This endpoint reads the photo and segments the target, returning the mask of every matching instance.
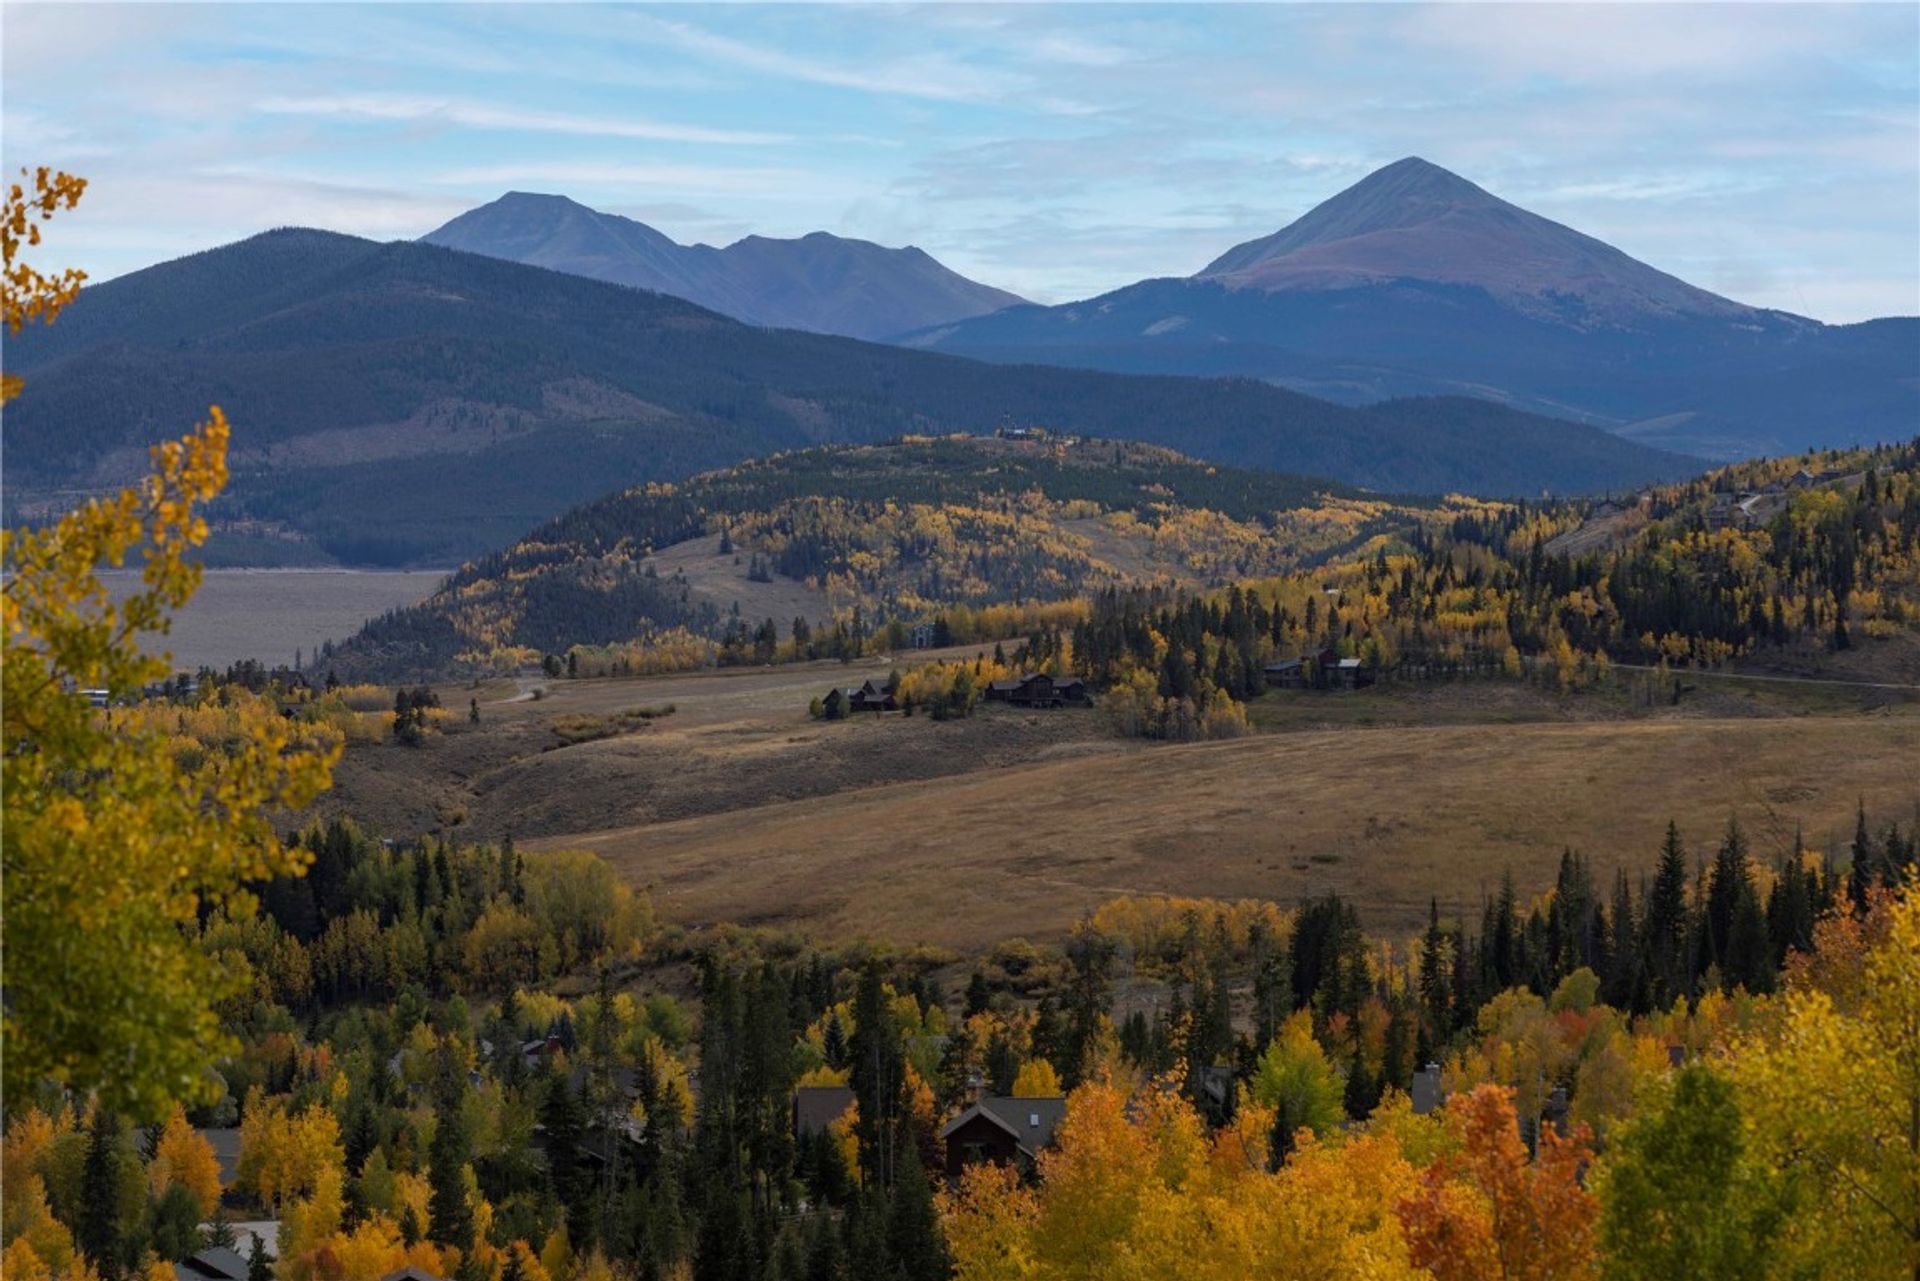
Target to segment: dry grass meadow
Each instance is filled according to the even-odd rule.
[[[1604,875],[1650,867],[1669,816],[1703,855],[1736,815],[1767,859],[1791,843],[1797,825],[1816,848],[1846,839],[1859,799],[1881,820],[1913,821],[1920,795],[1920,704],[1910,694],[1736,681],[1703,683],[1678,706],[1639,707],[1626,691],[1561,696],[1505,682],[1334,695],[1269,695],[1255,706],[1256,736],[1221,744],[1169,745],[1117,740],[1097,711],[1026,712],[995,705],[960,723],[888,715],[828,724],[806,718],[811,696],[888,670],[885,659],[618,681],[494,682],[480,688],[444,687],[449,730],[418,751],[384,743],[353,748],[325,805],[397,835],[436,828],[473,840],[512,834],[524,849],[593,848],[652,895],[666,918],[691,926],[731,920],[838,938],[861,936],[969,950],[1012,936],[1056,937],[1087,909],[1119,893],[1263,897],[1286,903],[1329,888],[1354,898],[1376,930],[1414,929],[1434,895],[1446,910],[1472,912],[1509,866],[1524,893],[1544,888],[1564,846],[1582,850]],[[468,698],[480,703],[480,725],[465,723]]]

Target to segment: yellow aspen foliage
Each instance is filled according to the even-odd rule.
[[[828,1124],[825,1132],[828,1139],[838,1151],[844,1169],[853,1173],[857,1180],[860,1176],[861,1166],[858,1127],[859,1108],[857,1102],[852,1104],[837,1118]]]
[[[1038,1098],[1057,1097],[1062,1093],[1060,1080],[1052,1064],[1044,1059],[1032,1059],[1022,1064],[1017,1073],[1012,1089],[1013,1098]]]
[[[1920,1271],[1920,1111],[1920,896],[1910,891],[1880,904],[1863,924],[1836,925],[1823,932],[1837,954],[1823,972],[1804,968],[1774,1010],[1751,1033],[1733,1039],[1727,1065],[1750,1125],[1753,1153],[1787,1173],[1809,1203],[1788,1221],[1778,1249],[1800,1267],[1872,1281],[1910,1278]],[[1848,966],[1840,956],[1852,944],[1858,964]],[[1807,981],[1815,974],[1834,983],[1827,989]]]
[[[1416,1279],[1394,1206],[1415,1187],[1415,1174],[1390,1138],[1368,1136],[1337,1146],[1309,1143],[1276,1173],[1269,1170],[1267,1141],[1273,1113],[1255,1105],[1211,1139],[1191,1107],[1163,1081],[1134,1096],[1100,1082],[1074,1091],[1054,1148],[1042,1155],[1040,1183],[1028,1186],[1011,1170],[987,1166],[968,1170],[958,1191],[942,1200],[948,1241],[960,1281],[1082,1279],[1228,1281],[1257,1277],[1293,1281],[1350,1278],[1396,1281]]]
[[[203,1217],[210,1217],[218,1205],[222,1188],[217,1157],[207,1139],[190,1126],[183,1109],[176,1105],[159,1138],[149,1170],[149,1184],[152,1194],[157,1197],[173,1184],[182,1184],[192,1193]]]
[[[318,1190],[326,1172],[338,1173],[345,1163],[336,1115],[326,1107],[310,1106],[298,1114],[288,1115],[284,1096],[266,1097],[257,1087],[248,1094],[240,1130],[240,1153],[235,1183],[274,1206]]]
[[[290,1206],[283,1215],[279,1236],[280,1258],[278,1274],[282,1281],[320,1281],[331,1266],[327,1257],[330,1240],[341,1228],[344,1212],[344,1172],[337,1166],[327,1166],[317,1174],[311,1196]]]
[[[36,1172],[19,1177],[9,1176],[5,1190],[6,1204],[3,1235],[10,1244],[4,1267],[4,1277],[14,1277],[13,1247],[24,1250],[20,1264],[32,1276],[32,1267],[42,1269],[40,1275],[63,1275],[76,1263],[78,1256],[70,1229],[53,1216],[48,1200],[43,1176]]]
[[[187,558],[208,536],[200,508],[225,486],[229,426],[217,407],[193,433],[152,450],[152,475],[114,496],[95,499],[48,525],[0,532],[0,627],[5,631],[0,689],[0,737],[7,960],[4,1091],[19,1098],[44,1079],[99,1095],[106,1104],[141,1121],[158,1121],[174,1100],[208,1100],[219,1088],[210,1065],[239,1047],[221,1028],[213,1006],[245,986],[245,972],[208,955],[191,935],[204,907],[247,910],[245,883],[300,871],[303,857],[282,847],[272,823],[275,812],[303,808],[325,787],[340,746],[273,717],[191,764],[167,751],[159,730],[110,728],[79,691],[97,687],[127,697],[168,674],[164,662],[141,653],[140,636],[167,630],[169,611],[187,603],[200,583],[200,568]],[[12,330],[29,320],[51,321],[78,289],[79,273],[47,276],[17,261],[20,248],[40,243],[37,220],[78,201],[84,182],[40,170],[31,196],[14,184],[5,211],[5,315]],[[141,588],[119,603],[110,602],[97,570],[122,565],[137,551],[142,563]],[[8,378],[5,396],[19,394],[19,380]]]
[[[540,1253],[540,1262],[543,1269],[553,1278],[570,1277],[573,1269],[574,1257],[566,1227],[563,1223],[549,1235]]]
[[[30,173],[23,168],[19,173],[30,185],[19,182],[10,185],[0,217],[0,249],[4,249],[4,318],[9,334],[18,334],[29,321],[49,322],[77,295],[86,275],[75,268],[47,275],[20,260],[21,249],[41,244],[41,223],[63,208],[74,209],[85,189],[87,180],[42,166]],[[0,404],[16,398],[23,381],[9,373],[0,378]]]

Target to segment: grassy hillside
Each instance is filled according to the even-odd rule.
[[[811,334],[753,328],[666,296],[416,243],[378,244],[322,232],[286,229],[86,289],[55,327],[29,329],[9,343],[9,359],[29,383],[8,414],[7,502],[24,516],[70,502],[73,492],[123,482],[143,465],[146,445],[177,433],[218,402],[235,422],[231,492],[217,512],[225,531],[271,548],[260,532],[291,533],[337,561],[446,564],[501,546],[541,521],[616,487],[679,478],[762,454],[819,443],[875,441],[911,432],[989,429],[1002,421],[1161,443],[1219,463],[1309,473],[1389,492],[1539,493],[1603,490],[1685,472],[1683,460],[1578,425],[1458,406],[1374,416],[1249,380],[1134,377],[1034,366],[1001,366]]]
[[[1407,528],[1437,507],[1430,499],[1385,500],[1327,481],[1206,465],[1154,446],[1087,438],[916,437],[878,446],[834,446],[783,454],[673,484],[638,486],[567,512],[504,551],[469,563],[423,604],[378,619],[328,658],[336,670],[387,675],[513,664],[578,645],[608,645],[682,628],[712,635],[735,623],[733,605],[748,626],[771,616],[784,637],[793,618],[755,600],[752,586],[721,600],[706,581],[715,569],[737,581],[805,584],[820,609],[806,621],[864,625],[925,617],[938,610],[1076,598],[1100,586],[1131,582],[1201,586],[1310,564],[1377,535]],[[662,556],[705,539],[692,554]]]

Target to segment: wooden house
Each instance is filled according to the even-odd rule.
[[[892,688],[881,684],[870,678],[860,686],[844,690],[845,706],[847,711],[884,711],[895,710],[897,705]]]
[[[1288,689],[1306,689],[1308,684],[1303,657],[1267,663],[1262,670],[1266,685],[1271,688]]]
[[[1091,701],[1091,695],[1084,680],[1076,676],[1068,675],[1056,677],[1045,673],[1033,673],[1014,679],[990,682],[985,692],[987,701],[1004,701],[1017,706],[1055,708],[1071,705],[1083,705]]]
[[[796,1139],[816,1136],[846,1113],[855,1104],[855,1095],[851,1088],[844,1086],[801,1086],[794,1089],[792,1103],[792,1129]]]
[[[1319,668],[1319,676],[1322,688],[1350,690],[1370,687],[1376,683],[1377,675],[1375,668],[1364,660],[1357,658],[1335,658],[1332,662]]]
[[[940,1132],[945,1149],[947,1178],[957,1183],[965,1166],[986,1162],[1014,1165],[1025,1171],[1051,1142],[1055,1129],[1065,1114],[1066,1102],[1062,1097],[1023,1098],[1009,1097],[983,1097],[949,1122]]]

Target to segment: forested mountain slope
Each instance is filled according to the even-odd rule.
[[[820,335],[756,329],[663,295],[416,243],[379,244],[318,231],[280,230],[88,288],[53,327],[32,327],[8,343],[11,365],[31,377],[8,413],[7,503],[24,517],[69,503],[73,492],[122,482],[144,466],[146,448],[220,404],[234,423],[231,488],[215,514],[224,532],[310,559],[381,564],[446,564],[501,546],[571,506],[625,485],[678,478],[786,448],[1015,424],[1159,442],[1219,463],[1316,474],[1387,492],[1512,494],[1613,489],[1687,471],[1684,460],[1578,425],[1443,401],[1374,416],[1249,380],[1128,377],[1036,366],[1006,367]]]
[[[673,484],[640,486],[574,509],[505,550],[465,565],[427,602],[377,619],[328,659],[340,673],[426,672],[527,661],[577,645],[622,644],[680,627],[713,636],[736,622],[677,573],[661,574],[654,553],[718,534],[709,559],[745,562],[750,578],[806,581],[845,627],[929,618],[955,608],[1071,599],[1102,585],[1124,583],[1203,586],[1310,564],[1388,530],[1404,530],[1434,508],[1430,500],[1384,500],[1329,481],[1209,466],[1154,446],[1087,438],[912,438],[877,446],[837,446],[787,453]],[[792,619],[775,620],[783,637]]]
[[[1656,488],[1625,504],[1502,504],[1436,515],[1403,541],[1390,534],[1338,564],[1242,584],[1211,594],[1098,593],[1071,638],[1073,661],[1086,678],[1136,697],[1143,723],[1188,725],[1263,691],[1265,663],[1330,650],[1383,673],[1425,679],[1471,673],[1521,675],[1531,663],[1566,686],[1583,685],[1615,663],[1712,667],[1743,659],[1800,668],[1822,667],[1920,630],[1920,443],[1736,466],[1683,485]],[[1891,664],[1914,664],[1915,647],[1892,644]],[[1907,667],[1885,678],[1913,684],[1920,673]]]

